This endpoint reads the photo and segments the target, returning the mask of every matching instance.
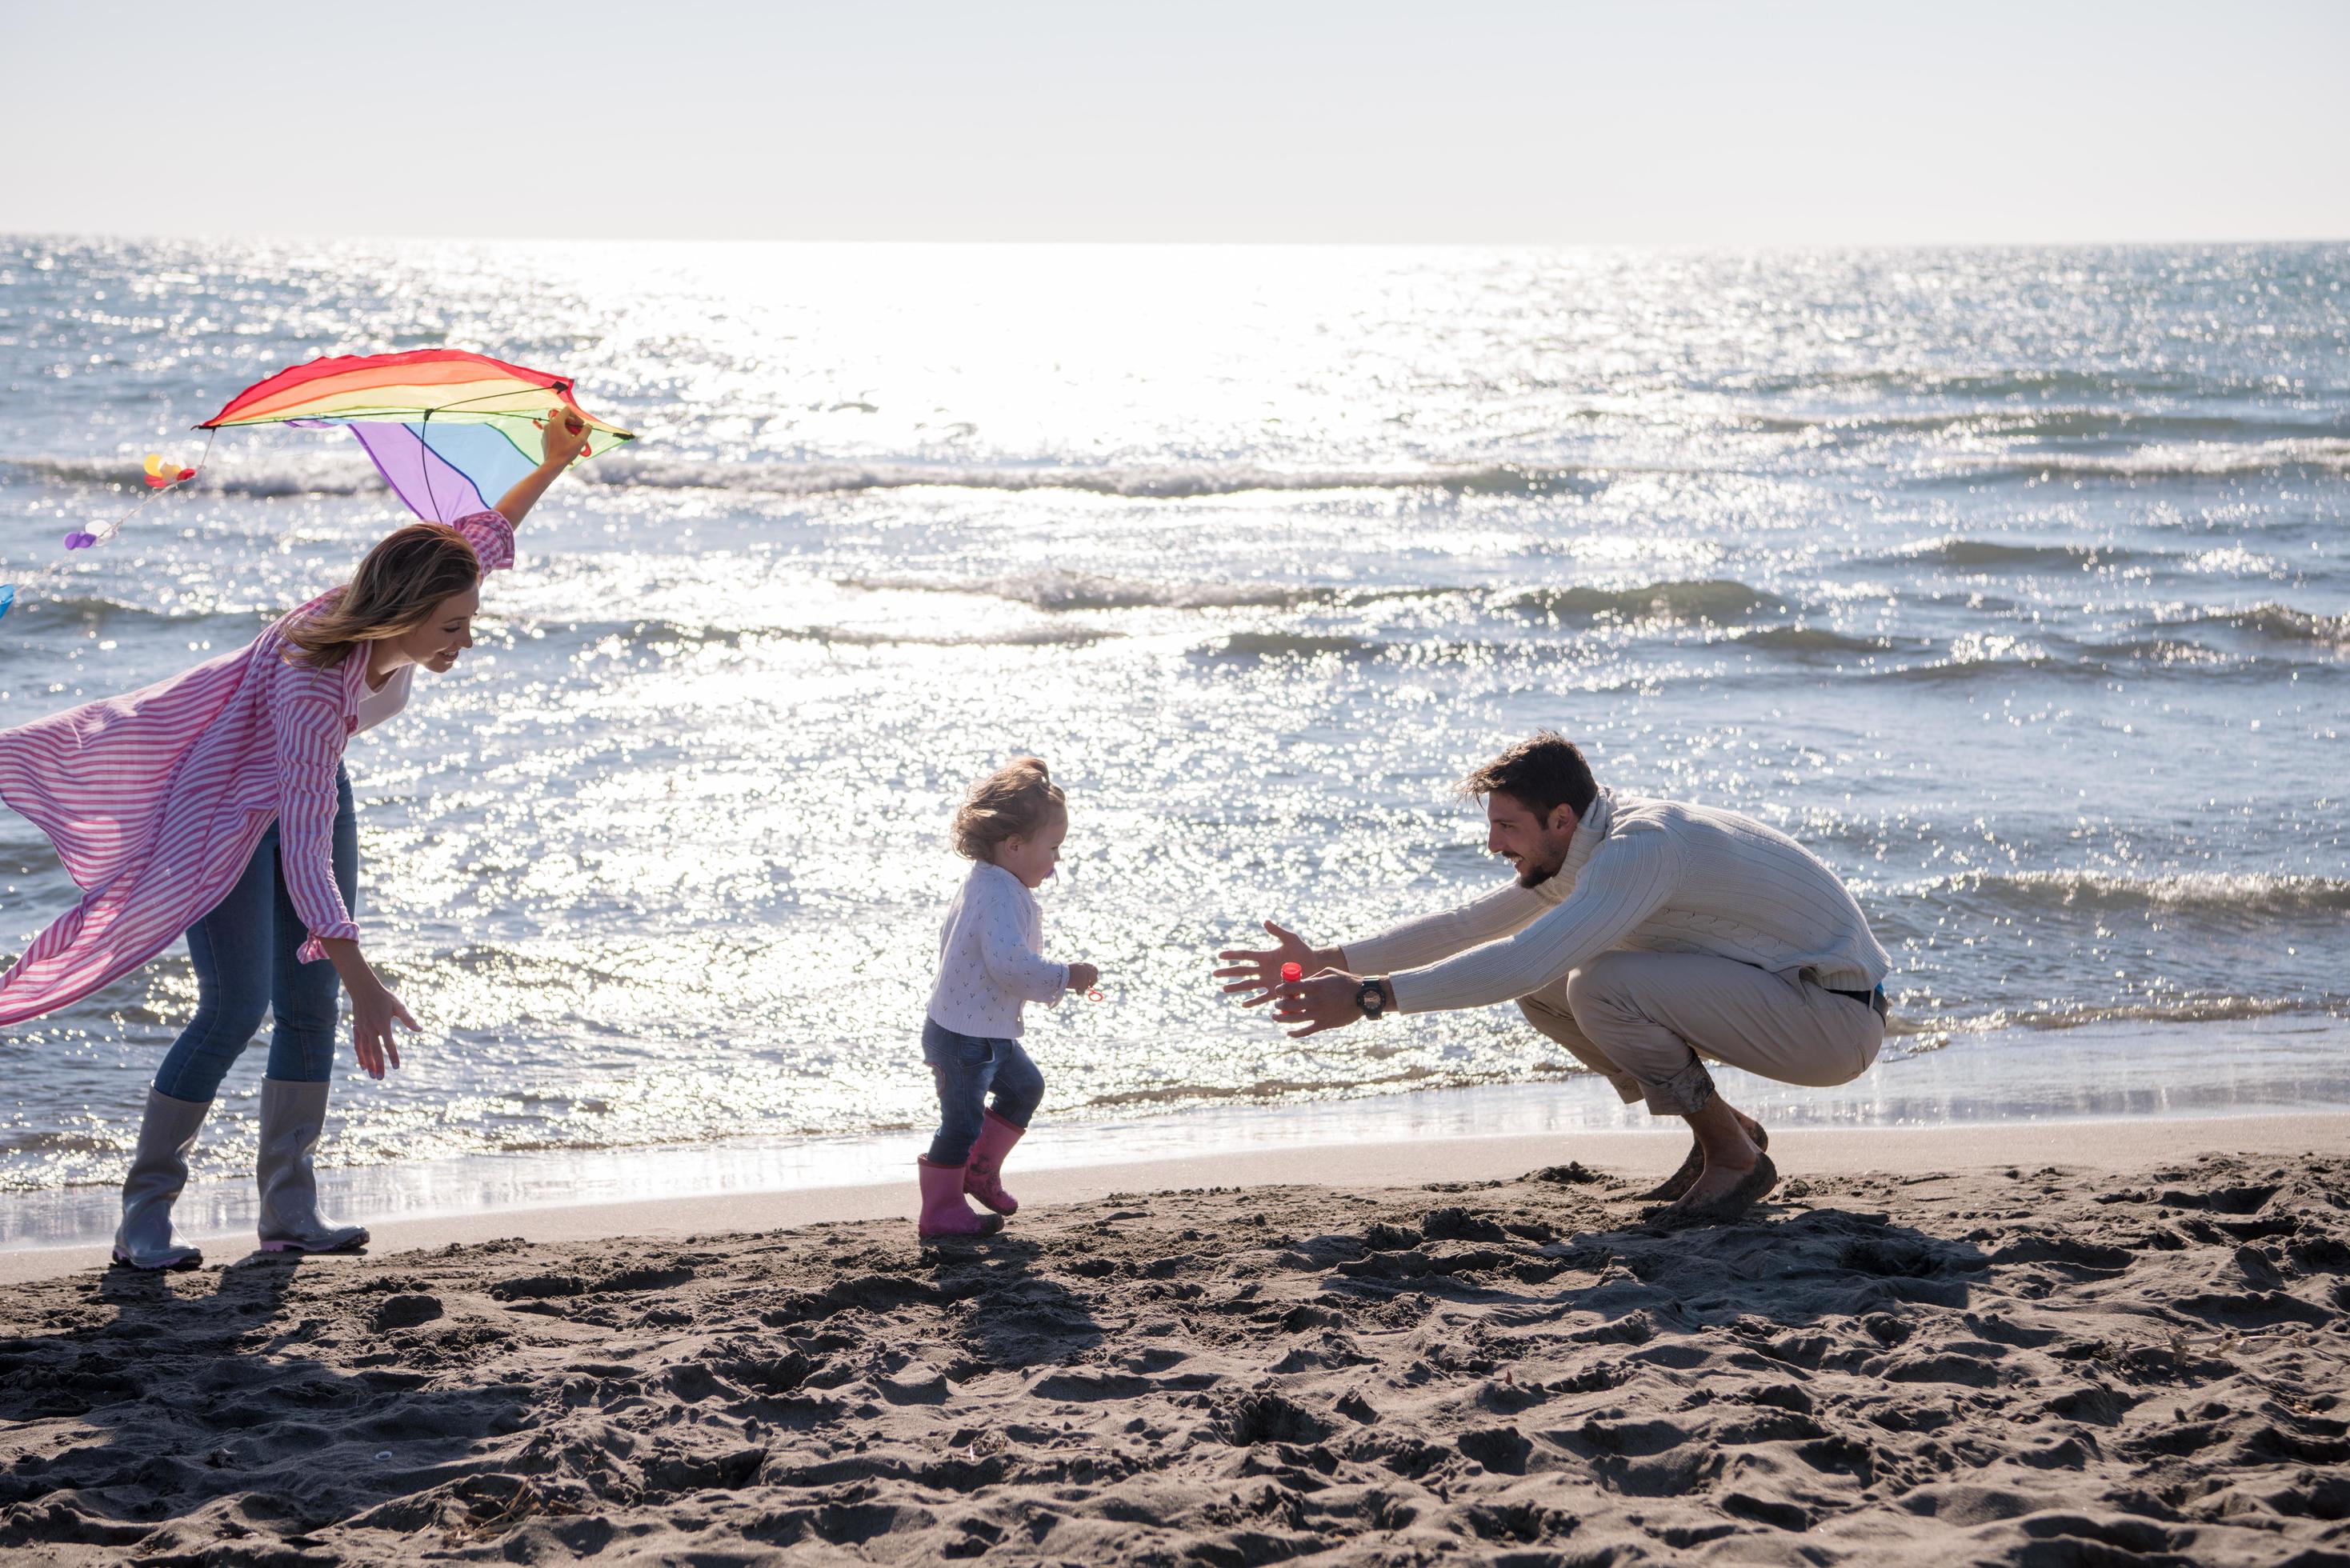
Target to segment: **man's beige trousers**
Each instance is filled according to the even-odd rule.
[[[1519,1006],[1534,1027],[1609,1081],[1626,1104],[1643,1099],[1656,1115],[1689,1115],[1703,1108],[1714,1093],[1700,1054],[1758,1075],[1794,1085],[1824,1086],[1846,1083],[1865,1072],[1878,1055],[1885,1023],[1873,1006],[1813,984],[1713,955],[1609,950],[1553,984],[1519,999]]]

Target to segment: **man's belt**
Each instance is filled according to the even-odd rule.
[[[1887,1006],[1881,984],[1870,991],[1845,990],[1827,988],[1832,993],[1850,998],[1872,1008],[1882,1019],[1887,1016]]]

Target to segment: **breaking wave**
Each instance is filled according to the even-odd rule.
[[[1251,464],[1187,466],[1139,464],[1035,467],[905,463],[812,462],[644,458],[617,455],[580,468],[579,476],[596,484],[725,491],[793,496],[931,487],[1012,492],[1071,492],[1142,499],[1179,499],[1269,492],[1438,489],[1461,493],[1543,493],[1591,487],[1605,482],[1595,471],[1511,465],[1438,465],[1295,470]]]
[[[1505,599],[1503,607],[1523,614],[1560,618],[1667,620],[1717,625],[1734,623],[1761,611],[1785,607],[1776,597],[1733,579],[1668,580],[1618,590],[1577,587],[1530,589]]]
[[[388,489],[379,471],[366,458],[345,452],[321,452],[280,459],[227,464],[215,458],[184,488],[188,491],[265,499],[308,495],[352,495],[383,492]],[[0,469],[43,483],[102,487],[128,496],[147,493],[139,477],[139,460],[38,457],[0,457]]]
[[[1969,473],[2004,472],[2018,474],[2051,473],[2117,479],[2213,478],[2268,473],[2300,469],[2350,472],[2350,440],[2327,437],[2297,437],[2261,441],[2199,441],[2152,444],[2115,451],[2054,451],[2028,449],[1960,455],[1937,460],[1929,469],[1961,477]]]
[[[1918,895],[1957,894],[1979,898],[2005,907],[2039,910],[2075,909],[2111,911],[2156,910],[2251,918],[2303,917],[2317,913],[2350,911],[2350,879],[2306,875],[2199,872],[2138,877],[2095,871],[2048,870],[2001,874],[1968,873],[1920,883],[1908,890]]]
[[[1952,537],[1925,543],[1895,554],[1890,560],[1920,562],[1961,569],[1982,569],[2048,567],[2089,569],[2127,558],[2134,553],[2099,545],[2018,543]]]
[[[1077,611],[1140,608],[1288,607],[1338,601],[1345,597],[1338,590],[1269,584],[1159,583],[1063,570],[1048,570],[992,576],[932,578],[856,576],[838,579],[839,587],[863,590],[972,595],[999,598],[1049,611]]]
[[[2350,649],[2350,617],[2327,617],[2296,609],[2281,604],[2269,602],[2241,608],[2202,610],[2186,618],[2163,622],[2167,625],[2222,625],[2279,642],[2302,644],[2331,649]]]

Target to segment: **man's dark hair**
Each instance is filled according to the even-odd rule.
[[[1572,807],[1579,819],[1586,815],[1596,795],[1596,784],[1579,748],[1555,732],[1544,730],[1513,746],[1462,780],[1461,794],[1477,798],[1499,793],[1507,794],[1531,808],[1544,824],[1560,804]]]

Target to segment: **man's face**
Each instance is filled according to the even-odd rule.
[[[1485,802],[1489,826],[1487,850],[1508,860],[1515,867],[1519,886],[1531,888],[1549,879],[1561,868],[1579,817],[1571,807],[1560,804],[1544,820],[1533,808],[1511,795],[1496,792],[1488,795]]]

